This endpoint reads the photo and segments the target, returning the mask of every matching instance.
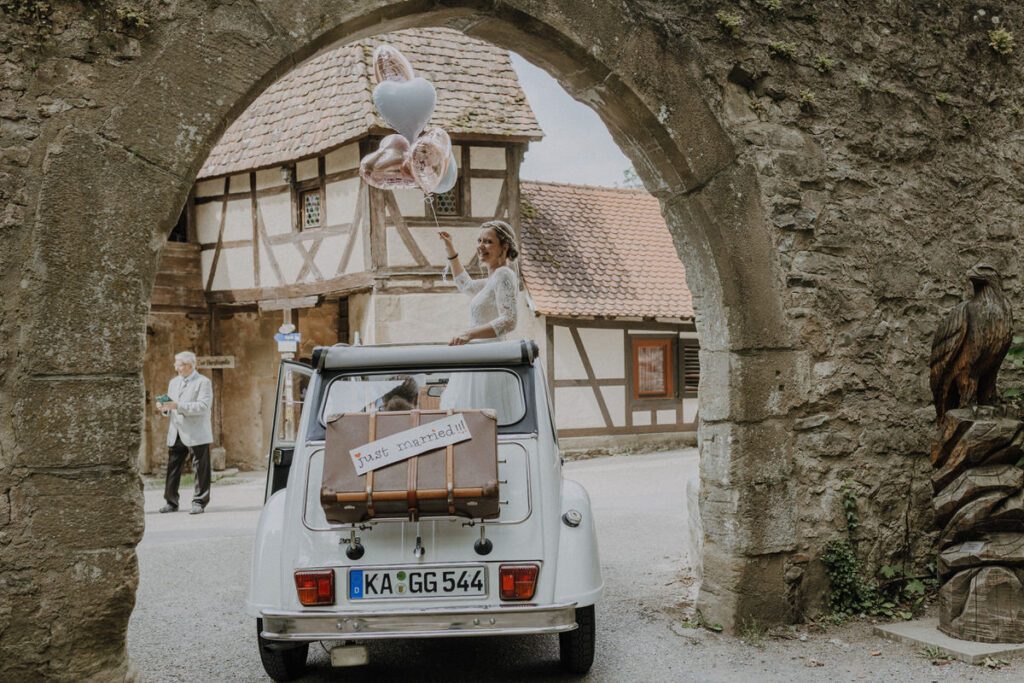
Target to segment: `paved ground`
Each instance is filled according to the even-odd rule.
[[[683,626],[692,581],[687,577],[685,495],[686,478],[696,475],[696,451],[690,450],[639,456],[620,456],[570,463],[566,470],[590,490],[599,530],[607,593],[598,610],[598,654],[589,681],[708,681],[723,682],[868,681],[1019,681],[1024,679],[1024,660],[1017,659],[1000,671],[958,663],[935,665],[907,646],[875,638],[864,623],[817,633],[795,630],[789,639],[767,638],[756,647],[731,637]],[[200,682],[267,681],[255,648],[255,623],[241,612],[248,579],[252,538],[262,498],[263,477],[245,474],[215,484],[211,506],[204,515],[159,515],[160,490],[146,490],[146,534],[139,548],[141,577],[137,605],[129,627],[129,653],[147,681]],[[421,640],[370,644],[370,665],[356,669],[332,670],[323,649],[311,649],[311,672],[305,681],[471,681],[566,680],[557,668],[557,639],[553,637]]]

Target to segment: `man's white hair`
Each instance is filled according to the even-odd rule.
[[[190,364],[194,369],[197,364],[197,357],[193,352],[189,351],[183,351],[178,353],[174,357],[176,361],[180,361],[184,363]]]

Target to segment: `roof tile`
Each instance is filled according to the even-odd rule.
[[[200,179],[288,163],[299,158],[312,156],[368,134],[371,129],[389,127],[375,112],[372,102],[373,78],[372,53],[377,44],[391,43],[405,54],[418,74],[431,81],[437,90],[437,105],[429,125],[443,126],[451,136],[485,134],[539,140],[543,134],[514,72],[507,51],[449,28],[429,28],[394,32],[328,50],[304,62],[267,88],[226,131],[197,175]]]
[[[523,182],[521,187],[522,207],[522,275],[537,311],[543,315],[568,316],[694,318],[692,297],[687,285],[685,271],[661,213],[659,201],[642,190],[620,189],[549,183]]]

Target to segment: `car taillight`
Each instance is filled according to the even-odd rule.
[[[525,565],[500,565],[499,570],[500,596],[502,600],[530,600],[534,594],[539,570],[539,566],[535,564],[527,564]]]
[[[334,570],[319,570],[296,571],[294,577],[300,603],[305,606],[330,605],[335,604]]]

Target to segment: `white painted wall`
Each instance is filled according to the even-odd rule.
[[[325,225],[329,228],[349,223],[353,221],[360,188],[360,179],[354,178],[327,183],[325,187],[326,221]]]
[[[292,201],[290,192],[283,192],[275,194],[259,197],[258,202],[263,222],[266,228],[268,236],[287,234],[292,232]]]
[[[224,182],[224,178],[215,178],[213,179],[198,181],[195,185],[195,197],[201,197],[215,196],[223,194]]]
[[[479,217],[489,217],[495,215],[497,205],[501,187],[504,181],[500,179],[482,178],[471,178],[471,215]]]
[[[352,143],[335,150],[327,154],[325,158],[325,173],[330,174],[351,169],[358,168],[360,162],[359,147],[358,143]]]
[[[229,188],[229,192],[233,194],[243,192],[249,192],[251,188],[249,173],[245,173],[230,177]]]
[[[252,240],[253,228],[251,206],[251,200],[247,197],[243,199],[234,200],[227,202],[227,213],[224,228],[223,237],[224,241],[245,240]]]
[[[198,240],[202,244],[211,244],[217,241],[222,211],[222,203],[218,201],[199,204],[195,206],[196,231]],[[206,273],[204,270],[204,278]]]
[[[486,147],[472,146],[470,149],[470,162],[471,168],[476,169],[504,170],[506,168],[505,161],[506,154],[505,147]]]
[[[296,165],[296,181],[302,181],[318,177],[318,160],[314,158],[298,162]]]

